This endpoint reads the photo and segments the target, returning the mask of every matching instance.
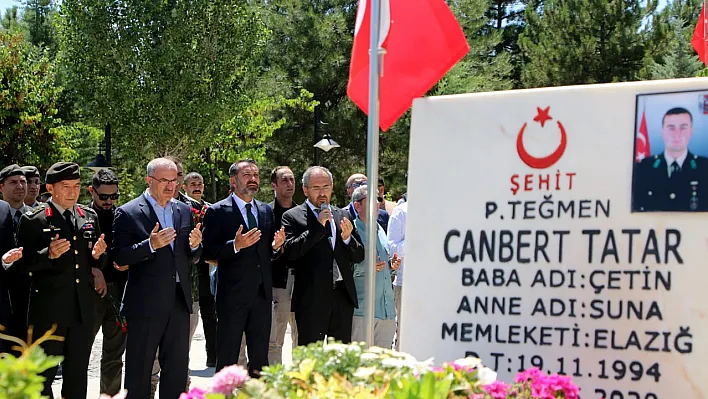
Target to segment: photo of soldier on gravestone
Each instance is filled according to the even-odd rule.
[[[632,212],[708,212],[708,114],[708,91],[691,91],[690,92],[668,93],[638,95],[636,101],[634,164],[632,188]]]

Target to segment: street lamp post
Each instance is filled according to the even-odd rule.
[[[102,143],[99,143],[99,152],[94,160],[89,163],[87,167],[95,171],[104,168],[111,168],[111,129],[110,124],[107,124],[105,128],[104,135],[104,139]],[[105,157],[101,152],[105,152]]]
[[[319,165],[318,148],[326,152],[327,152],[333,148],[338,148],[341,146],[330,137],[328,123],[321,121],[320,111],[319,106],[315,106],[314,113],[314,127],[313,131],[314,135],[313,140],[314,143],[313,148],[313,165],[315,166]],[[318,134],[323,133],[321,137]]]

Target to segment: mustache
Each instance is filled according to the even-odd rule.
[[[196,194],[200,194],[203,192],[199,190],[195,190],[191,193]]]

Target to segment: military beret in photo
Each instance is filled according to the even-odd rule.
[[[39,170],[34,166],[29,165],[27,166],[22,166],[21,168],[25,175],[27,179],[35,177],[39,178],[40,176]]]
[[[21,175],[24,176],[24,173],[22,169],[16,164],[12,164],[0,170],[0,183],[1,183],[7,178],[11,176]]]
[[[58,162],[51,166],[47,171],[45,180],[46,184],[54,184],[62,181],[69,180],[75,180],[80,179],[79,165],[75,163],[67,162]]]

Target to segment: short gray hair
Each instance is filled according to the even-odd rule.
[[[328,175],[330,179],[330,183],[333,185],[333,176],[331,172],[326,168],[321,166],[314,166],[310,167],[305,171],[303,175],[302,182],[303,186],[309,188],[310,177],[313,172],[317,170],[323,171],[324,172]]]
[[[147,166],[147,176],[154,176],[155,169],[161,168],[165,168],[177,171],[177,165],[172,161],[166,158],[157,158],[150,161]]]
[[[367,185],[363,185],[358,187],[353,191],[352,196],[352,202],[357,202],[367,198],[368,193],[367,192],[368,188]]]
[[[191,172],[184,178],[185,182],[189,179],[200,179],[203,181],[204,179],[202,175],[197,172]]]

